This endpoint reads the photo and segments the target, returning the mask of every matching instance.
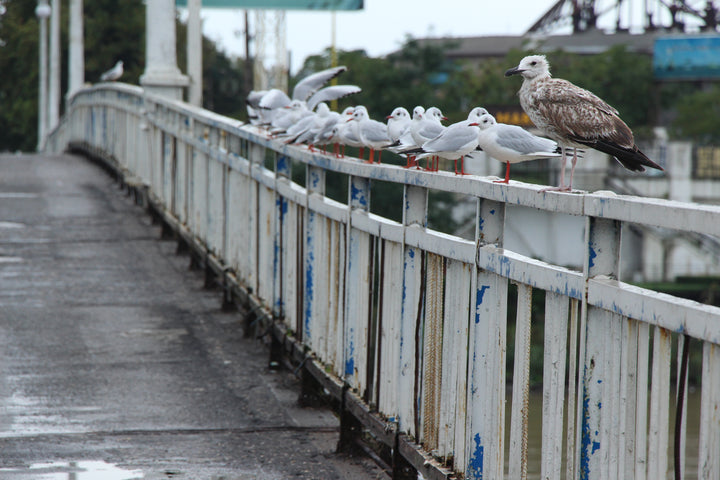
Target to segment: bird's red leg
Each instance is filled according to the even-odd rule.
[[[506,162],[506,168],[505,179],[503,180],[497,180],[493,182],[495,183],[503,183],[507,184],[509,183],[510,163],[511,162]]]
[[[362,159],[363,159],[364,155],[364,147],[359,147],[359,158]]]
[[[457,159],[455,159],[454,162],[454,172],[456,176],[458,174],[457,167]]]
[[[378,153],[378,164],[382,163],[381,162],[381,158],[382,150],[379,150]]]

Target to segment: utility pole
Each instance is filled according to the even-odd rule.
[[[47,134],[48,126],[48,76],[47,67],[48,47],[47,20],[51,13],[51,8],[48,3],[48,0],[39,0],[35,12],[39,22],[39,83],[38,88],[39,92],[38,105],[38,137],[37,150],[40,151],[44,148],[45,138]]]
[[[59,121],[60,97],[60,27],[61,5],[60,0],[52,0],[52,8],[50,20],[50,69],[48,123],[48,129],[51,130],[57,126]]]

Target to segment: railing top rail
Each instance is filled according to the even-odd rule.
[[[92,93],[110,90],[115,92],[141,96],[155,104],[177,111],[209,126],[220,129],[307,164],[345,174],[376,180],[417,186],[497,201],[512,205],[535,208],[542,210],[570,215],[598,217],[643,225],[704,234],[720,237],[720,206],[683,202],[616,194],[610,191],[584,192],[541,192],[546,186],[516,182],[507,185],[495,183],[490,178],[471,175],[459,176],[449,172],[430,172],[406,169],[395,164],[369,165],[350,158],[336,158],[332,155],[312,152],[303,147],[287,145],[281,141],[268,138],[261,129],[221,115],[171,99],[146,93],[140,87],[116,83],[94,86],[80,91],[73,97],[72,102],[80,101],[83,96],[91,94],[86,103],[92,103]]]

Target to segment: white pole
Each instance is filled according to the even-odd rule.
[[[61,0],[52,0],[52,10],[50,20],[50,67],[49,90],[48,129],[51,130],[56,127],[59,121],[60,93],[60,30]]]
[[[45,137],[47,132],[48,123],[47,87],[48,89],[47,66],[47,18],[51,15],[51,10],[47,0],[39,0],[35,12],[38,18],[40,30],[39,35],[39,83],[38,88],[39,92],[38,109],[38,137],[37,150],[40,151],[44,148]]]
[[[202,68],[202,35],[201,18],[200,14],[201,10],[201,0],[187,0],[188,13],[187,34],[187,72],[190,78],[190,82],[188,96],[188,102],[193,105],[202,106],[202,91],[203,87]]]
[[[85,81],[84,76],[84,38],[83,15],[83,0],[70,0],[69,19],[69,31],[68,86],[68,97],[73,94],[82,87]]]

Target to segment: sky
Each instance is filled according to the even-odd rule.
[[[408,34],[415,38],[445,36],[474,36],[508,34],[522,34],[544,13],[554,4],[555,0],[365,0],[363,11],[337,11],[336,16],[336,47],[343,50],[364,49],[371,56],[379,56],[398,50]],[[332,43],[331,12],[286,11],[287,43],[291,61],[291,73],[296,73],[307,56],[320,53]],[[208,38],[216,41],[230,55],[244,56],[244,10],[232,10],[204,8],[201,15],[203,19],[203,31]],[[250,17],[252,33],[253,13]],[[181,19],[186,18],[182,10]]]

